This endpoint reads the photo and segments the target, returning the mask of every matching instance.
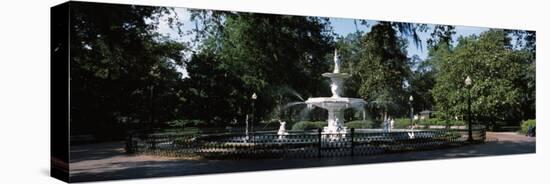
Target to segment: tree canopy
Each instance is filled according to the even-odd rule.
[[[162,17],[168,17],[168,24],[182,33],[182,22],[171,8],[85,3],[75,3],[71,9],[70,30],[71,133],[105,134],[110,131],[118,133],[125,129],[155,127],[174,120],[191,120],[209,126],[221,127],[234,122],[244,123],[247,116],[253,115],[255,121],[281,118],[287,103],[301,104],[308,97],[330,96],[328,80],[320,75],[331,70],[334,49],[338,49],[343,62],[342,71],[351,74],[345,85],[344,96],[363,98],[369,103],[368,108],[377,119],[388,113],[393,116],[408,116],[408,96],[414,96],[414,110],[435,110],[441,118],[462,117],[466,111],[468,94],[471,95],[474,116],[478,122],[513,121],[535,117],[535,65],[536,33],[529,31],[491,29],[478,36],[461,37],[455,42],[452,37],[456,34],[454,26],[390,22],[376,22],[369,32],[358,31],[345,35],[336,35],[328,18],[203,10],[189,10],[191,23],[196,27],[188,31],[196,36],[184,42],[173,40],[158,33],[158,27]],[[431,38],[427,39],[428,58],[422,59],[417,56],[407,57],[408,38],[413,38],[415,46],[422,45],[418,32],[432,30]],[[306,116],[302,111],[289,109],[287,115]],[[473,79],[472,86],[464,86],[466,75]],[[180,68],[185,68],[189,77],[182,76]],[[322,120],[324,111],[312,116]],[[256,100],[250,99],[253,92],[259,96]]]
[[[191,76],[187,79],[191,91],[197,91],[208,90],[205,95],[199,98],[189,98],[197,101],[190,104],[204,105],[215,98],[227,102],[216,107],[228,116],[219,117],[222,122],[227,122],[234,118],[242,119],[245,114],[250,113],[251,94],[256,92],[259,97],[257,101],[257,114],[262,117],[270,115],[276,105],[282,105],[282,97],[292,97],[290,93],[279,89],[293,89],[303,96],[320,95],[328,91],[324,81],[320,74],[330,70],[326,56],[332,49],[333,45],[327,20],[314,17],[286,16],[263,14],[240,13],[236,14],[228,12],[217,17],[209,17],[217,21],[209,20],[203,30],[215,29],[216,34],[207,34],[203,39],[203,43],[201,48],[186,65]],[[209,90],[208,84],[221,85],[219,81],[224,79],[229,79],[223,85],[225,90]],[[205,64],[201,62],[210,62],[208,70],[195,70]],[[219,114],[210,112],[214,117]],[[205,12],[197,12],[202,16]],[[212,74],[213,70],[220,73]],[[205,34],[205,32],[199,32],[196,34]],[[209,81],[201,84],[202,80]],[[204,59],[206,55],[209,59]],[[207,104],[213,105],[218,103]]]
[[[525,51],[517,50],[513,50],[508,36],[505,31],[499,30],[491,30],[481,34],[479,37],[475,36],[463,37],[458,40],[457,46],[447,51],[440,51],[435,53],[434,57],[438,71],[436,75],[436,82],[433,93],[437,110],[448,116],[460,116],[466,114],[468,94],[471,94],[472,104],[472,111],[476,120],[488,122],[517,120],[522,118],[522,98],[527,95],[523,85],[525,81],[522,75],[529,68],[528,55]],[[464,81],[468,75],[473,81],[472,86],[466,86]]]
[[[372,30],[364,36],[362,44],[364,48],[359,62],[357,66],[357,74],[361,82],[358,92],[362,98],[366,99],[369,104],[376,109],[381,109],[381,111],[399,111],[401,107],[407,107],[406,102],[408,98],[406,91],[405,82],[410,73],[410,69],[407,64],[407,58],[405,49],[406,43],[404,40],[396,36],[396,32],[389,23],[381,23],[372,27]]]
[[[94,133],[105,134],[109,131],[115,131],[113,125],[135,122],[151,123],[155,121],[162,121],[174,118],[179,113],[178,92],[180,85],[181,74],[175,70],[176,65],[182,64],[182,55],[180,51],[184,49],[183,45],[161,37],[154,31],[159,16],[170,13],[171,9],[154,7],[85,3],[74,3],[71,7],[70,47],[71,53],[70,75],[71,117],[71,132],[78,133]],[[155,115],[155,111],[162,112]]]

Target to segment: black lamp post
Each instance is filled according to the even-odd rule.
[[[467,88],[468,98],[468,139],[466,139],[470,142],[473,141],[472,134],[472,129],[471,112],[471,96],[470,92],[472,81],[473,80],[469,77],[471,76],[467,76],[467,77],[465,80],[465,84],[468,89]]]
[[[409,98],[410,115],[410,120],[411,128],[413,128],[414,124],[413,125],[414,111],[412,104],[413,100],[413,96],[411,95]]]
[[[250,126],[252,134],[253,140],[254,138],[253,127],[254,123],[255,113],[255,102],[257,98],[257,97],[256,93],[253,93],[251,97],[252,101],[252,105],[251,103],[252,109],[251,122]]]

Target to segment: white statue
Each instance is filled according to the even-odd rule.
[[[394,123],[395,123],[394,119],[392,118],[390,122],[390,128],[389,126],[390,131],[391,133],[391,131],[394,127]]]
[[[333,73],[340,73],[339,71],[340,65],[340,61],[338,56],[337,49],[335,49],[334,54],[334,62],[335,64]]]
[[[382,127],[383,125],[383,131],[385,132],[389,132],[389,123],[388,119],[384,119],[383,123]]]
[[[410,139],[414,139],[415,138],[415,134],[413,129],[412,128],[410,132],[407,132],[408,135]]]
[[[279,129],[277,133],[279,135],[279,139],[283,139],[284,137],[284,135],[288,135],[288,132],[286,130],[286,122],[284,121],[279,120],[280,125]]]
[[[415,137],[414,128],[415,130],[416,124],[413,124],[411,127],[410,132],[407,133],[410,139],[414,139]]]

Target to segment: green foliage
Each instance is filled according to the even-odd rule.
[[[228,122],[234,118],[244,121],[245,116],[252,113],[250,94],[255,93],[259,96],[255,103],[254,121],[277,117],[271,113],[277,111],[277,105],[283,105],[291,101],[296,101],[294,95],[280,89],[286,88],[304,96],[320,96],[329,92],[328,87],[320,74],[329,70],[328,63],[326,57],[333,49],[328,19],[312,17],[292,16],[283,16],[267,14],[238,13],[218,11],[194,11],[193,16],[204,23],[206,32],[196,32],[205,38],[198,43],[201,47],[187,64],[190,79],[185,80],[189,87],[188,95],[189,105],[186,109],[187,116],[219,122]]]
[[[367,33],[363,39],[362,43],[364,48],[361,55],[360,61],[357,67],[358,72],[358,76],[361,82],[358,94],[369,102],[371,108],[383,112],[395,112],[404,109],[398,109],[401,107],[406,107],[406,98],[408,97],[404,88],[404,83],[407,77],[410,73],[410,69],[407,63],[407,58],[405,50],[406,45],[405,41],[396,36],[396,32],[389,23],[381,23],[372,27],[371,32]]]
[[[479,38],[474,36],[460,38],[456,47],[449,50],[444,49],[440,49],[434,52],[431,59],[437,69],[436,83],[432,91],[438,110],[444,113],[445,119],[450,119],[451,117],[465,115],[467,111],[468,99],[468,95],[471,95],[471,105],[473,117],[478,121],[493,122],[500,120],[512,121],[522,118],[518,116],[522,114],[521,106],[522,96],[526,96],[521,86],[524,81],[520,78],[526,64],[527,55],[523,52],[511,49],[510,40],[504,31],[496,30],[491,30],[481,34]],[[466,76],[470,76],[473,81],[471,86],[465,86],[464,81]]]
[[[522,134],[527,134],[528,129],[531,127],[531,128],[536,126],[536,120],[534,119],[528,119],[530,120],[523,121],[521,124],[521,128],[519,132]]]
[[[467,124],[463,121],[459,120],[455,120],[439,119],[431,118],[429,119],[419,120],[418,119],[417,124],[422,125],[427,125],[425,126],[434,125],[451,126],[462,126]]]
[[[411,123],[409,118],[398,118],[393,121],[395,121],[394,124],[394,128],[399,129],[410,128]]]
[[[206,126],[206,122],[202,120],[194,120],[180,119],[176,119],[178,120],[174,120],[166,122],[166,124],[173,128],[178,128],[195,127],[204,127]]]
[[[186,104],[183,108],[183,112],[185,116],[194,119],[201,119],[209,122],[213,124],[217,124],[221,122],[230,122],[234,118],[241,116],[246,112],[250,112],[250,109],[242,107],[249,107],[251,102],[248,93],[238,93],[243,90],[242,83],[237,76],[218,66],[220,62],[219,57],[213,54],[206,53],[204,54],[196,54],[192,56],[191,60],[187,62],[187,71],[190,77],[184,80],[184,86],[189,87],[182,93],[186,100]]]
[[[364,129],[371,128],[378,128],[380,127],[380,123],[379,121],[367,120],[356,120],[354,121],[346,122],[345,125],[348,128]]]
[[[352,97],[359,97],[358,90],[361,85],[361,81],[359,77],[359,71],[355,68],[359,63],[363,53],[362,38],[363,32],[357,32],[355,33],[351,33],[344,37],[340,37],[337,39],[336,46],[338,50],[338,53],[342,62],[341,67],[341,71],[345,73],[351,74],[351,77],[345,80],[344,91],[345,96]]]
[[[431,125],[444,126],[448,127],[453,126],[462,126],[466,124],[464,121],[458,120],[447,120],[443,119],[429,118],[431,119],[418,120],[414,120],[413,123],[417,125],[421,125],[426,126],[426,128]],[[408,118],[397,118],[399,119],[395,119],[394,128],[410,128],[411,122],[412,121]]]
[[[70,46],[71,114],[71,134],[94,133],[99,137],[106,136],[106,130],[112,130],[119,126],[133,126],[137,123],[148,123],[153,127],[153,123],[162,122],[176,118],[181,109],[178,93],[182,87],[181,82],[181,74],[176,71],[176,67],[181,66],[183,58],[181,51],[185,49],[183,44],[168,40],[155,33],[159,16],[173,16],[171,9],[146,6],[135,6],[78,2],[71,4],[70,29]],[[123,132],[118,131],[119,136]]]
[[[446,120],[431,118],[433,119],[415,120],[414,120],[413,124],[428,126],[432,125],[447,126],[447,127],[452,126],[460,126],[465,125],[465,121],[455,120]],[[382,123],[383,122],[367,120],[366,121],[362,120],[359,120],[355,121],[351,121],[344,124],[349,128],[380,128]],[[403,129],[410,128],[411,122],[412,121],[408,118],[396,118],[398,119],[394,119],[394,128],[399,129]]]
[[[536,34],[534,31],[516,30],[505,30],[516,38],[514,48],[519,50],[523,53],[527,55],[526,59],[520,74],[522,79],[521,86],[522,93],[526,94],[525,95],[521,103],[522,107],[523,119],[535,118],[536,112]]]
[[[453,26],[435,26],[429,44],[429,58],[425,61],[415,58],[407,58],[405,37],[412,37],[418,45],[417,31],[425,31],[426,24],[380,22],[374,25],[369,33],[357,32],[334,40],[329,19],[316,17],[288,16],[203,10],[191,10],[191,18],[203,24],[192,30],[198,37],[191,43],[178,43],[155,33],[160,17],[166,16],[179,28],[172,9],[143,6],[106,5],[90,3],[75,3],[71,11],[70,43],[71,57],[71,105],[71,133],[108,132],[122,132],[112,127],[139,124],[140,128],[161,125],[165,122],[172,127],[221,127],[235,121],[244,124],[246,115],[254,125],[278,127],[276,122],[260,124],[263,119],[283,119],[281,114],[288,113],[290,117],[303,115],[299,108],[281,108],[289,102],[302,101],[304,97],[329,95],[329,86],[321,74],[331,70],[333,48],[338,48],[343,61],[342,70],[353,75],[346,81],[345,94],[350,97],[360,97],[368,101],[370,109],[378,117],[386,112],[393,116],[405,115],[408,110],[408,96],[412,94],[415,100],[413,106],[415,110],[432,109],[434,105],[439,119],[450,119],[456,116],[465,117],[467,95],[471,93],[473,118],[478,121],[515,121],[535,117],[535,32],[491,30],[480,35],[460,38],[456,47],[452,46]],[[304,130],[326,127],[326,121],[313,122],[304,121],[294,124],[291,129]],[[379,127],[380,121],[348,121],[347,127],[368,128]],[[463,125],[462,121],[438,120],[428,119],[416,123],[439,125]],[[510,33],[525,41],[517,49],[511,48]],[[310,115],[314,120],[324,119],[325,112],[316,108]],[[395,128],[406,128],[410,123],[409,119],[396,119]],[[183,51],[188,51],[187,44],[197,45],[189,58],[183,56]],[[468,75],[474,80],[473,85],[466,89],[463,80]],[[189,78],[183,79],[177,68],[186,68]],[[249,98],[252,93],[259,95],[256,101]],[[191,120],[180,120],[183,116]]]
[[[291,130],[296,131],[303,131],[312,130],[316,130],[323,127],[327,126],[327,122],[325,121],[299,121],[301,122],[297,122],[293,125]]]
[[[439,46],[443,44],[447,45],[447,46],[452,44],[452,37],[455,33],[456,35],[455,26],[441,25],[435,25],[435,26],[432,33],[431,34],[431,38],[428,39],[427,42],[429,48],[437,49],[438,47]]]
[[[426,60],[422,61],[419,57],[414,56],[411,60],[413,65],[412,67],[416,67],[416,70],[412,71],[411,75],[409,78],[410,88],[409,88],[414,99],[413,108],[418,111],[427,110],[433,110],[434,102],[432,91],[436,81],[435,80],[436,70],[434,69],[430,60]]]

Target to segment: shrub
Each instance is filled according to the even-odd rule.
[[[443,122],[445,120],[442,120],[434,118],[430,118],[430,119],[417,120],[417,122],[416,123],[420,125],[426,125],[424,126],[435,125],[442,125],[446,124]]]
[[[327,122],[323,121],[299,121],[301,122],[297,122],[292,126],[292,130],[295,131],[300,131],[313,130],[327,126]]]
[[[412,124],[411,123],[409,118],[397,118],[399,119],[395,119],[394,126],[393,128],[398,129],[399,129],[410,128],[408,127]]]
[[[185,126],[185,120],[177,119],[179,120],[174,120],[166,122],[164,122],[168,125],[170,126],[168,127],[176,128],[180,128]]]
[[[418,124],[427,126],[434,125],[451,126],[462,126],[467,124],[464,121],[460,120],[447,120],[432,118],[428,119],[420,120],[417,121]]]
[[[354,128],[359,129],[372,128],[379,127],[379,122],[374,121],[370,120],[356,120],[354,121],[346,122],[345,125],[348,128]]]
[[[535,119],[531,119],[529,120],[523,121],[521,125],[520,133],[523,134],[527,134],[527,132],[530,126],[533,127],[537,126],[536,125],[536,121]]]
[[[464,121],[460,120],[449,120],[449,123],[447,123],[451,126],[462,126],[468,124]]]
[[[166,122],[170,127],[174,128],[191,127],[201,127],[206,125],[206,122],[202,120],[193,120],[181,119],[177,119],[179,120],[174,120]]]

